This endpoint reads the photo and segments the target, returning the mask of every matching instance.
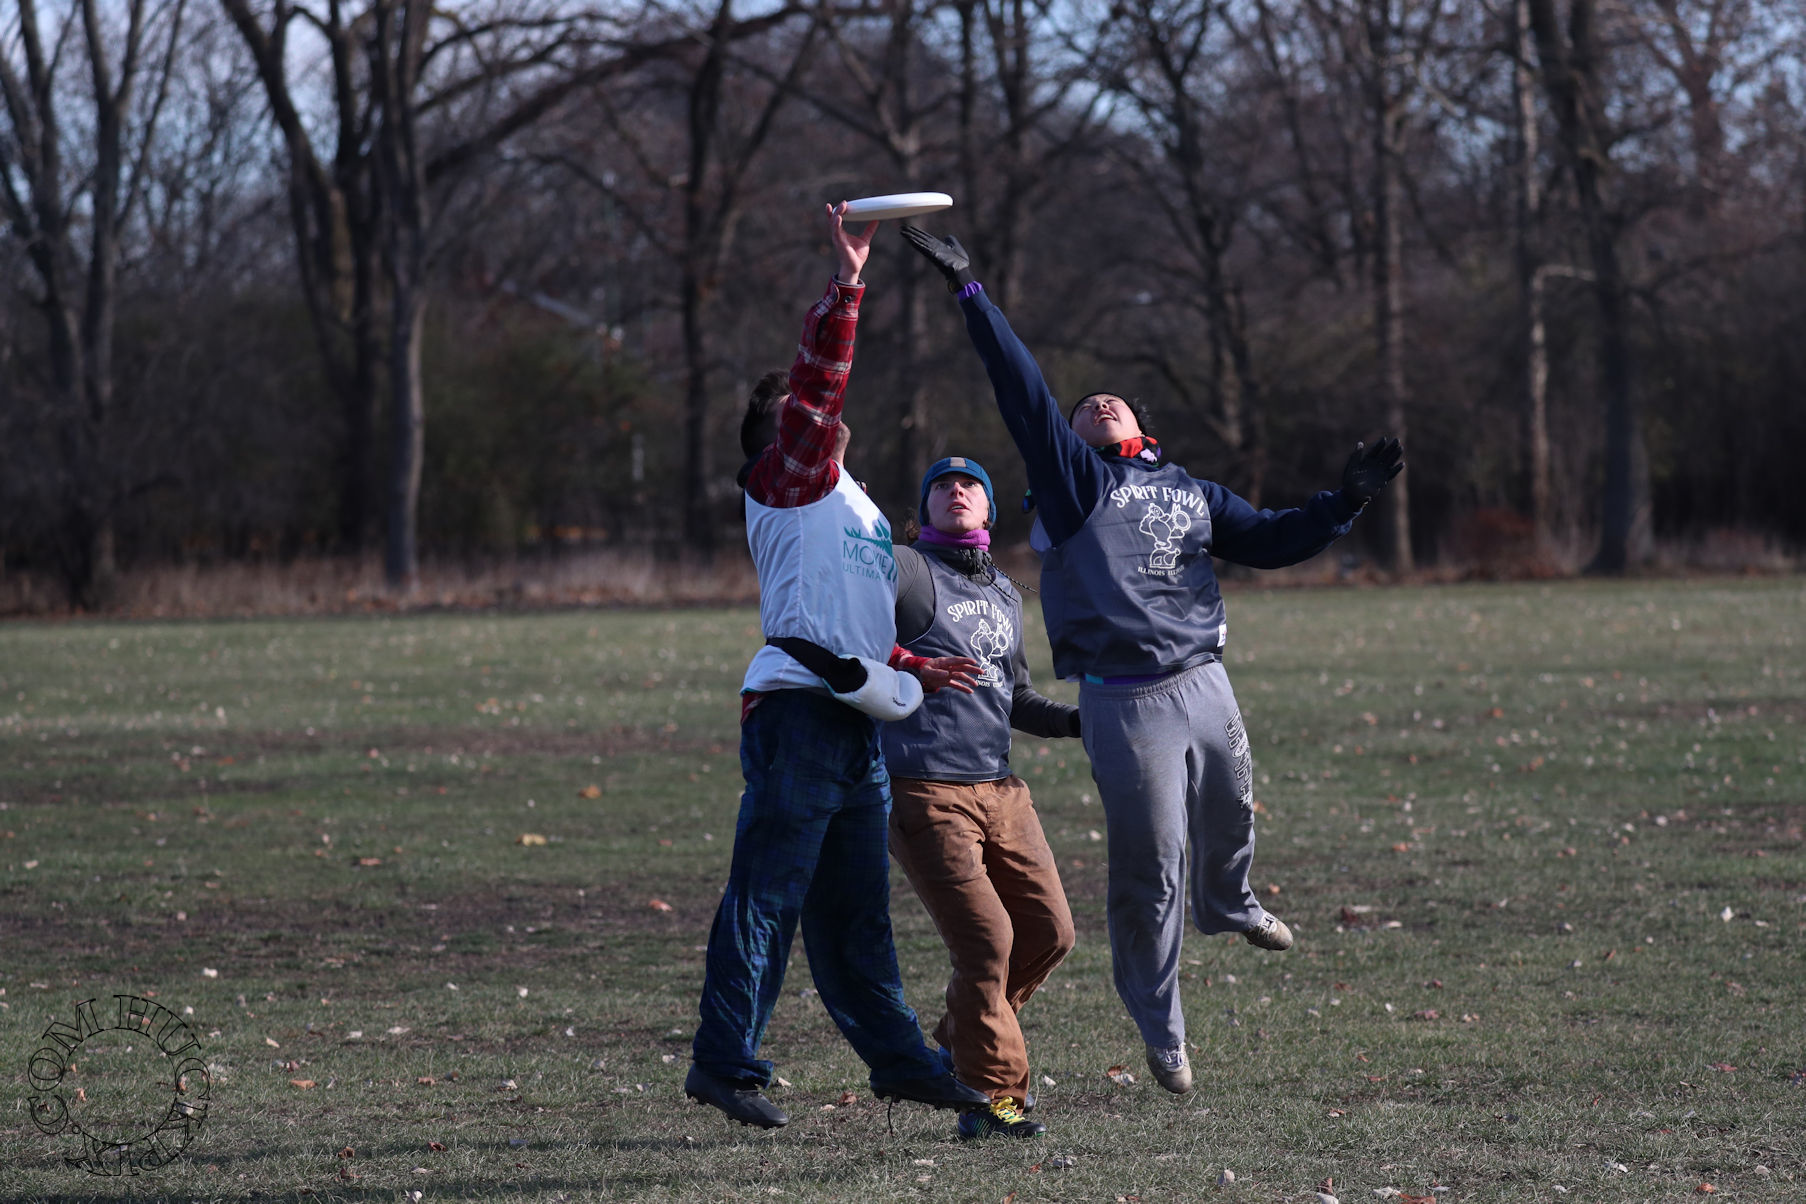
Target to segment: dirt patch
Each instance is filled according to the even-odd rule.
[[[586,730],[522,727],[460,730],[420,726],[307,733],[283,730],[224,732],[206,740],[140,739],[100,746],[90,737],[66,737],[38,746],[30,771],[37,777],[10,787],[5,800],[18,806],[43,806],[129,797],[132,806],[189,801],[203,803],[215,795],[255,795],[314,789],[330,774],[251,776],[242,770],[262,757],[334,757],[402,759],[431,756],[475,759],[614,757],[642,755],[688,758],[731,755],[735,746],[718,739],[686,737],[673,725],[649,727],[615,726]],[[137,776],[148,765],[169,773],[151,781]],[[240,767],[224,779],[210,774],[230,767]]]
[[[515,969],[636,954],[642,947],[667,948],[670,942],[704,943],[720,892],[719,880],[624,877],[605,884],[510,883],[361,902],[338,894],[286,899],[220,894],[192,921],[177,920],[172,912],[149,912],[125,906],[73,910],[43,906],[20,888],[0,892],[0,944],[27,962],[74,968],[134,965],[149,973],[194,974],[192,966],[176,969],[174,963],[199,958],[224,972],[319,976],[354,967],[381,973],[386,981],[428,969]]]

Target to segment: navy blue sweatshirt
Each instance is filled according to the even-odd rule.
[[[1003,315],[981,290],[961,302],[969,333],[990,379],[1001,415],[1022,457],[1042,524],[1054,547],[1076,534],[1117,479],[1104,458],[1073,431],[1033,359]],[[1279,568],[1311,558],[1350,529],[1356,512],[1338,490],[1317,492],[1302,509],[1259,510],[1218,483],[1191,478],[1208,503],[1213,531],[1210,553],[1217,558],[1256,568]],[[1135,458],[1112,458],[1114,463],[1145,472],[1160,467]]]
[[[1002,416],[1022,456],[1050,546],[1043,554],[1042,601],[1057,675],[1103,681],[1176,672],[1220,657],[1227,637],[1226,618],[1211,556],[1262,569],[1280,567],[1313,557],[1350,528],[1355,513],[1339,490],[1319,492],[1302,509],[1258,510],[1220,484],[1195,479],[1180,468],[1134,457],[1099,454],[1070,428],[1035,362],[998,310],[980,290],[962,299],[968,331],[989,375]]]

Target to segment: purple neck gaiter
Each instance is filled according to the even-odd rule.
[[[923,542],[945,547],[973,548],[988,549],[990,542],[990,532],[983,527],[961,535],[950,535],[930,526],[922,526],[919,538]]]

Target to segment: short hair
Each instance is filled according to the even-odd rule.
[[[778,423],[777,416],[784,402],[790,395],[788,372],[784,370],[773,370],[762,376],[755,384],[749,396],[740,432],[740,440],[743,453],[749,459],[756,456],[776,439]]]

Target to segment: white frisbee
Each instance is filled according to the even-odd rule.
[[[848,201],[844,214],[845,221],[872,221],[916,216],[940,211],[952,207],[953,201],[950,195],[937,192],[914,192],[864,197]]]

